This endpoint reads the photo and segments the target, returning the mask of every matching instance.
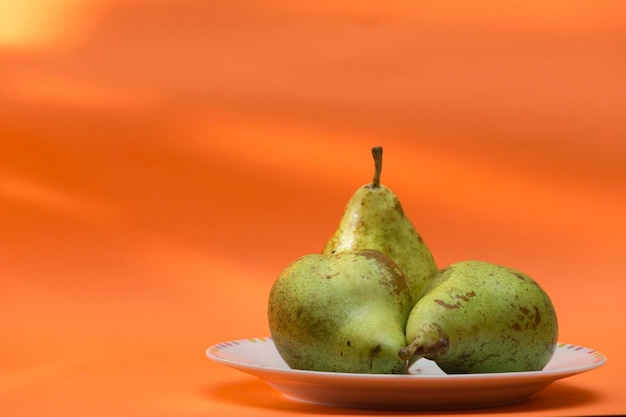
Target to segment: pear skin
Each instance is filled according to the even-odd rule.
[[[354,253],[344,253],[332,255],[311,254],[300,257],[285,268],[277,278],[270,292],[268,304],[268,322],[274,343],[280,355],[292,369],[334,372],[383,374],[398,374],[404,372],[405,362],[398,357],[398,350],[406,344],[404,331],[407,318],[412,306],[410,294],[403,273],[395,262],[381,252],[367,250]]]
[[[481,261],[463,261],[447,266],[434,275],[424,288],[422,296],[413,308],[407,322],[406,335],[408,346],[400,351],[399,357],[412,361],[422,357],[432,360],[446,373],[472,373],[538,371],[543,369],[553,356],[557,344],[558,328],[556,312],[548,295],[531,277],[514,269]]]
[[[373,182],[365,185],[358,189],[352,196],[346,206],[338,227],[323,249],[322,254],[327,255],[364,249],[373,249],[384,253],[390,257],[400,266],[406,277],[411,293],[413,302],[417,301],[418,296],[427,280],[438,268],[430,250],[404,211],[396,194],[390,189],[380,183],[380,176],[382,169],[382,147],[373,147],[372,152],[375,163],[375,173]]]

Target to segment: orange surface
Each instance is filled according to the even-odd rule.
[[[4,416],[136,416],[379,415],[387,413],[326,408],[287,401],[258,379],[208,361],[203,350],[213,344],[234,339],[269,335],[265,312],[268,289],[281,269],[301,254],[319,252],[332,233],[353,190],[372,179],[371,146],[382,145],[386,151],[382,181],[396,192],[441,265],[473,257],[519,268],[536,278],[552,297],[560,318],[560,340],[597,349],[609,357],[601,369],[556,382],[523,404],[485,411],[493,415],[578,415],[626,413],[623,385],[626,304],[623,266],[626,229],[626,63],[624,51],[626,3],[619,1],[536,2],[467,2],[299,1],[155,1],[1,0],[0,7],[0,415]]]

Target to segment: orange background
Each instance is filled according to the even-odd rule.
[[[258,379],[208,361],[203,350],[221,341],[269,335],[265,312],[269,288],[281,269],[301,254],[319,252],[335,228],[350,194],[373,177],[370,147],[380,144],[386,149],[382,181],[397,193],[408,215],[427,242],[440,266],[471,257],[508,265],[529,273],[550,293],[560,318],[560,341],[598,349],[609,357],[601,369],[556,382],[523,404],[487,411],[515,415],[583,415],[626,412],[622,386],[624,359],[626,194],[626,3],[621,1],[513,2],[306,1],[1,0],[0,13],[0,415],[4,416],[228,416],[344,414],[378,416],[384,412],[326,408],[287,401]]]

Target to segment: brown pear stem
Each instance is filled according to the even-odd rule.
[[[402,360],[407,361],[412,358],[415,354],[417,350],[417,345],[415,340],[414,342],[409,345],[404,347],[399,351],[398,355]]]
[[[372,184],[373,188],[376,188],[380,186],[380,179],[382,168],[382,158],[383,150],[381,146],[377,146],[372,148],[372,154],[374,159],[375,167],[375,171],[374,178]]]
[[[420,337],[416,337],[411,344],[403,348],[398,352],[398,356],[403,360],[407,361],[416,356],[423,356],[427,354],[435,353],[448,347],[448,340],[444,338],[439,339],[434,343],[429,345],[423,346],[422,341]]]

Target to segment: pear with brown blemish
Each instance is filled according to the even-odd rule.
[[[404,331],[407,318],[412,306],[410,294],[403,273],[393,260],[381,252],[370,250],[330,255],[311,254],[300,257],[285,268],[273,284],[268,301],[268,322],[275,347],[287,364],[293,369],[335,372],[385,374],[396,374],[404,372],[405,361],[398,357],[398,351],[406,344]]]
[[[445,267],[432,277],[424,288],[424,292],[413,308],[407,322],[406,335],[408,346],[400,350],[399,357],[412,362],[421,357],[433,360],[446,373],[472,373],[537,371],[542,370],[552,357],[556,347],[558,328],[556,312],[548,294],[529,276],[512,268],[481,261],[463,261]]]
[[[360,187],[352,196],[346,206],[338,227],[324,248],[322,254],[328,255],[337,253],[350,252],[361,249],[373,249],[384,253],[390,257],[400,266],[406,277],[408,285],[411,291],[413,303],[417,301],[418,296],[427,280],[438,268],[430,250],[404,211],[396,194],[390,189],[379,182],[382,169],[382,146],[372,148],[372,153],[375,164],[375,173],[373,182]]]

